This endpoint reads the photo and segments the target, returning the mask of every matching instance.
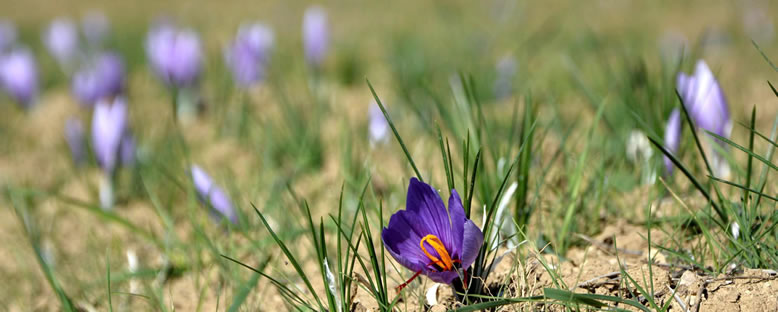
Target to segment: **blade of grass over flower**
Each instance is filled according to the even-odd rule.
[[[320,309],[323,310],[324,308],[320,299],[307,276],[302,268],[299,263],[284,243],[280,239],[272,229],[262,214],[253,203],[251,205],[259,217],[265,227],[271,235],[294,268],[297,273],[303,281],[306,286],[316,302]]]
[[[375,100],[382,112],[385,118],[407,158],[418,179],[422,182],[424,182],[423,178],[418,169],[412,157],[394,124],[377,94],[374,89],[372,85],[368,79],[366,79],[369,88]]]
[[[747,148],[740,145],[732,141],[714,133],[706,130],[707,133],[720,140],[744,152],[750,156],[748,157],[752,157],[762,162],[766,165],[775,170],[778,170],[778,166],[772,163],[768,160],[764,158],[760,155],[753,152]]]
[[[715,175],[699,138],[695,130],[697,128],[688,111],[679,90],[676,89],[676,96],[681,104],[680,106],[686,121],[690,126],[692,136],[699,152],[705,164],[707,170],[710,175]],[[723,209],[724,203],[724,199],[717,185],[713,184],[714,191],[715,191],[719,202],[719,206],[713,205],[714,208],[721,219],[721,224],[728,224],[728,216],[725,209]]]

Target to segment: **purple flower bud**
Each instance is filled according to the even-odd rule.
[[[665,128],[664,141],[665,148],[674,155],[677,153],[679,147],[681,136],[681,118],[680,111],[677,107],[671,113],[669,117]],[[674,166],[670,158],[663,154],[665,168],[668,175],[672,174]]]
[[[108,99],[102,99],[97,102],[93,111],[92,124],[92,145],[94,153],[98,163],[107,174],[113,173],[117,166],[121,144],[127,130],[128,116],[126,100],[122,97],[115,97],[111,103]]]
[[[60,64],[62,66],[67,68],[71,66],[79,51],[78,33],[76,25],[70,19],[64,18],[58,18],[51,23],[43,35],[43,42],[49,51],[49,52]]]
[[[110,31],[110,24],[107,17],[101,11],[90,11],[82,18],[81,23],[82,30],[88,44],[95,46],[100,46]]]
[[[26,108],[30,108],[37,96],[38,86],[37,68],[34,57],[28,49],[24,48],[16,48],[0,58],[0,82],[5,90],[10,95],[20,104]]]
[[[244,87],[248,87],[264,79],[267,64],[273,44],[274,38],[272,30],[265,26],[259,23],[241,26],[233,43],[229,46],[225,52],[225,56],[226,62],[232,71],[235,82]]]
[[[201,201],[208,205],[217,213],[228,219],[232,224],[237,224],[237,216],[233,206],[227,194],[219,187],[213,184],[211,177],[206,174],[198,165],[192,165],[191,170],[192,177],[195,189],[197,192]]]
[[[104,52],[97,55],[89,61],[78,71],[73,75],[72,82],[72,92],[83,106],[93,106],[96,101],[102,98],[115,96],[121,93],[124,89],[125,69],[124,64],[118,55],[110,52]]]
[[[12,45],[16,40],[17,34],[16,29],[13,23],[7,20],[0,20],[0,52],[4,51]]]
[[[380,143],[388,141],[389,126],[382,111],[375,101],[371,101],[369,109],[369,139],[371,146]]]
[[[78,166],[82,165],[86,160],[87,155],[86,154],[85,134],[83,124],[80,119],[71,117],[66,120],[65,127],[65,138],[70,150],[73,162]]]
[[[496,78],[494,86],[494,94],[497,99],[502,99],[512,95],[514,78],[516,74],[517,66],[516,61],[511,57],[506,56],[500,59],[495,66],[496,72]]]
[[[696,65],[693,76],[689,76],[684,73],[679,73],[677,80],[677,87],[686,108],[697,127],[717,134],[724,137],[729,137],[732,126],[729,109],[724,94],[712,72],[704,61],[699,60]]]
[[[184,87],[192,85],[197,82],[201,69],[201,62],[202,54],[200,41],[197,35],[194,31],[187,29],[178,29],[171,24],[161,23],[153,27],[150,31],[147,38],[146,47],[147,56],[153,69],[159,77],[163,81],[170,86],[177,87]]]
[[[326,13],[322,7],[318,6],[312,6],[306,9],[303,20],[303,41],[306,61],[311,65],[318,68],[323,62],[327,52],[329,42],[328,41],[329,33]]]

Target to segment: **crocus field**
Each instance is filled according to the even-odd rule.
[[[675,1],[341,1],[310,3],[294,1],[30,1],[1,1],[0,32],[0,311],[775,311],[778,307],[778,156],[778,41],[776,23],[778,3],[757,0],[733,2]]]

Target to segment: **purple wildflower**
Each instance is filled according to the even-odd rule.
[[[78,166],[82,165],[86,160],[87,156],[86,153],[85,132],[82,121],[80,119],[71,117],[66,120],[64,132],[66,141],[69,147],[74,164]]]
[[[677,85],[678,91],[690,116],[698,128],[712,132],[722,137],[729,138],[732,127],[732,123],[729,110],[725,96],[716,79],[710,69],[704,61],[699,60],[696,65],[694,74],[690,77],[684,73],[679,73],[677,80]],[[729,168],[727,162],[714,150],[711,164],[717,176],[726,177],[729,173]]]
[[[389,126],[382,111],[375,101],[371,101],[369,109],[369,139],[371,146],[384,142],[388,141]]]
[[[210,176],[197,165],[192,165],[191,172],[193,183],[201,201],[208,205],[217,213],[228,219],[232,224],[237,224],[237,216],[234,208],[227,194],[219,187],[214,184]]]
[[[134,166],[136,159],[136,145],[134,136],[128,130],[123,137],[119,149],[119,155],[122,166],[126,167],[130,167]]]
[[[179,88],[190,86],[196,83],[199,77],[201,69],[202,53],[200,40],[197,34],[193,31],[189,29],[180,29],[169,23],[159,23],[152,28],[147,36],[146,47],[147,56],[153,69],[160,79],[170,86]]]
[[[87,106],[93,106],[99,99],[116,96],[122,92],[124,88],[125,70],[124,64],[121,59],[116,53],[104,52],[95,57],[84,65],[85,66],[74,74],[72,80],[72,92],[82,105]]]
[[[687,110],[697,126],[703,129],[717,134],[723,137],[729,137],[732,125],[730,118],[730,114],[726,99],[716,79],[708,66],[703,60],[699,60],[696,64],[694,75],[689,76],[684,73],[679,73],[677,80],[677,87],[685,105]]]
[[[311,6],[305,10],[303,21],[303,41],[306,61],[311,65],[315,67],[320,67],[326,56],[329,42],[328,41],[329,33],[326,13],[322,7],[318,6]]]
[[[70,68],[76,57],[79,52],[79,44],[77,27],[70,19],[64,18],[59,18],[52,21],[46,30],[43,35],[43,42],[51,54],[63,68]]]
[[[225,58],[227,64],[233,72],[234,81],[243,87],[248,87],[264,79],[267,64],[274,40],[274,35],[271,29],[259,23],[240,26],[235,39],[225,52]]]
[[[98,163],[107,175],[111,175],[116,168],[120,157],[120,148],[128,127],[128,116],[126,100],[122,97],[115,97],[112,103],[107,99],[101,99],[95,105],[92,120],[92,146]]]
[[[420,274],[426,275],[435,282],[450,284],[459,276],[458,269],[467,270],[474,262],[483,243],[483,233],[472,221],[466,218],[461,200],[456,190],[452,190],[447,211],[441,198],[431,186],[412,178],[408,188],[405,210],[398,211],[391,217],[388,226],[382,230],[382,239],[387,250],[398,263],[415,272],[414,278]],[[405,287],[410,280],[399,287]]]
[[[0,82],[7,93],[11,96],[21,105],[25,108],[30,108],[36,99],[38,91],[38,76],[36,63],[33,55],[27,48],[16,48],[1,57],[0,58]]]
[[[666,124],[664,136],[664,144],[666,149],[671,153],[675,155],[677,152],[679,147],[681,135],[681,119],[680,110],[677,108],[671,112]],[[666,172],[668,175],[672,174],[674,166],[670,158],[665,155],[663,157]]]

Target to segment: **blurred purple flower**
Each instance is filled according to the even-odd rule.
[[[146,53],[152,68],[162,81],[172,87],[185,87],[190,86],[196,83],[199,77],[201,69],[202,53],[200,40],[197,34],[193,31],[189,29],[180,29],[169,23],[159,23],[152,27],[148,34],[146,44]]]
[[[136,159],[136,145],[134,136],[133,136],[128,129],[121,141],[119,149],[119,153],[120,159],[122,166],[126,167],[130,167],[134,166]]]
[[[237,216],[234,208],[227,194],[220,188],[214,184],[210,176],[208,176],[198,165],[192,165],[191,170],[192,177],[195,189],[197,192],[201,201],[212,208],[215,212],[226,218],[234,224],[237,224]]]
[[[306,9],[303,20],[303,41],[306,61],[311,65],[318,68],[323,62],[328,49],[328,41],[329,33],[327,17],[326,13],[322,7],[318,6],[311,6]]]
[[[27,48],[19,47],[0,57],[0,82],[7,93],[13,97],[17,102],[25,108],[29,109],[36,99],[38,90],[38,76],[36,63],[33,55]]]
[[[699,60],[696,64],[694,75],[689,76],[684,73],[679,73],[677,80],[677,87],[686,108],[697,127],[717,134],[723,137],[729,137],[732,126],[729,109],[724,95],[715,77],[707,65],[703,60]]]
[[[91,11],[82,17],[81,24],[82,30],[87,43],[93,46],[100,46],[110,31],[110,24],[108,18],[101,11]]]
[[[369,139],[371,146],[388,141],[389,126],[382,111],[375,101],[371,101],[369,109]]]
[[[51,54],[63,68],[70,68],[79,52],[79,46],[78,31],[76,26],[71,19],[64,18],[56,18],[49,26],[43,34],[43,42]]]
[[[677,107],[671,113],[667,121],[664,136],[664,145],[667,150],[675,156],[679,147],[681,136],[681,118],[680,111]],[[663,158],[666,171],[668,175],[672,174],[674,166],[669,157],[663,155]]]
[[[122,97],[115,97],[112,102],[108,99],[100,99],[95,105],[92,120],[92,145],[94,153],[98,163],[107,175],[112,174],[116,168],[121,156],[119,155],[122,142],[126,134],[128,127],[128,116],[126,99]]]
[[[494,94],[497,99],[502,99],[511,95],[513,91],[513,84],[517,69],[516,61],[511,57],[506,56],[500,59],[495,66],[496,72],[496,78],[494,86]]]
[[[74,164],[78,166],[82,165],[86,161],[87,157],[86,152],[85,133],[82,121],[77,118],[71,117],[66,120],[64,132],[66,141],[69,147]]]
[[[103,98],[115,96],[121,93],[124,89],[125,71],[124,63],[117,54],[109,52],[102,52],[83,65],[83,67],[73,75],[72,82],[72,92],[82,105],[90,107],[98,100]]]
[[[16,29],[14,25],[11,21],[5,20],[0,20],[0,52],[3,52],[11,46],[16,40],[17,34]]]
[[[451,190],[448,212],[439,194],[430,186],[412,177],[408,189],[405,209],[397,212],[391,216],[388,226],[382,230],[382,239],[386,249],[397,262],[416,273],[413,278],[399,287],[400,289],[421,273],[436,282],[450,284],[459,276],[458,269],[467,269],[473,264],[483,243],[483,233],[472,221],[466,218],[460,197],[455,190]]]
[[[232,71],[235,82],[243,87],[248,87],[264,79],[267,64],[274,41],[274,35],[271,29],[259,23],[244,25],[240,27],[235,39],[225,52],[225,61]]]

